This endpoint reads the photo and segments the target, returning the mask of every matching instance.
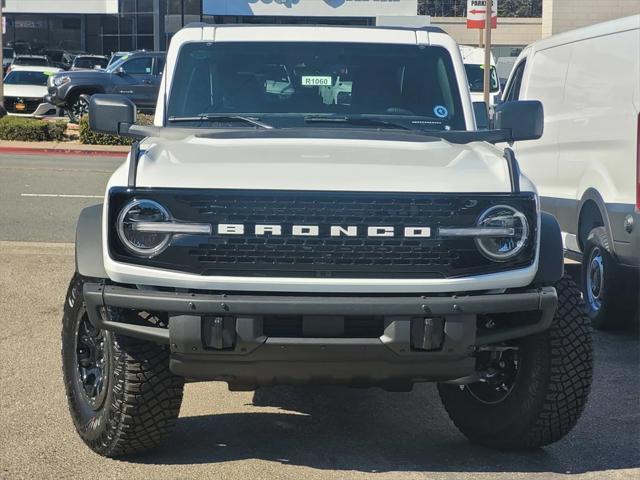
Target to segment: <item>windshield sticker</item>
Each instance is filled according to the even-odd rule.
[[[332,86],[332,76],[302,76],[301,81],[303,86]]]
[[[42,73],[46,76],[51,76],[59,72],[51,71],[43,71]]]
[[[434,107],[433,111],[436,117],[441,118],[445,118],[448,116],[448,112],[447,108],[441,105],[438,105]]]

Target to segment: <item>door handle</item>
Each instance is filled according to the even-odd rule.
[[[152,82],[151,80],[147,79],[146,79],[142,81],[142,83],[147,84],[151,84]]]

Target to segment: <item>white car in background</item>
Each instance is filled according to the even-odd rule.
[[[4,79],[4,105],[9,115],[29,116],[38,117],[49,115],[59,115],[59,109],[54,105],[44,102],[44,97],[47,92],[47,84],[49,77],[64,70],[52,67],[30,66],[14,66]]]
[[[475,47],[460,45],[460,50],[466,73],[471,97],[473,102],[480,102],[484,101],[484,60],[485,52],[484,48]],[[490,106],[494,106],[501,97],[501,90],[496,68],[495,58],[491,53],[490,82]]]

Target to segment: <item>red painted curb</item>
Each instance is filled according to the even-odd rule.
[[[26,147],[8,147],[0,146],[0,153],[32,155],[50,155],[73,156],[91,156],[114,157],[125,158],[128,154],[128,152],[93,150],[71,149],[34,148]]]

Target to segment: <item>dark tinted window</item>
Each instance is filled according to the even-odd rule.
[[[448,52],[443,48],[411,45],[292,42],[244,42],[216,44],[193,43],[182,46],[173,80],[168,109],[169,116],[190,116],[208,113],[249,113],[269,115],[296,115],[325,114],[372,115],[407,119],[415,128],[464,129],[465,124],[453,66]]]
[[[520,91],[524,69],[525,69],[526,61],[521,61],[514,69],[511,82],[504,96],[504,101],[511,101],[518,100],[519,98]]]
[[[46,59],[42,58],[19,57],[14,60],[14,65],[33,66],[48,66],[48,62]]]
[[[143,74],[152,74],[152,57],[141,57],[139,58],[135,58],[125,62],[122,66],[123,66],[125,73],[130,75]]]
[[[49,76],[54,74],[46,74],[42,72],[24,71],[12,71],[5,77],[4,82],[5,84],[28,85],[46,86],[47,82]]]
[[[79,68],[83,68],[92,69],[96,67],[94,66],[98,66],[101,68],[105,68],[108,62],[108,60],[104,58],[86,57],[77,57],[74,61],[74,67]]]

